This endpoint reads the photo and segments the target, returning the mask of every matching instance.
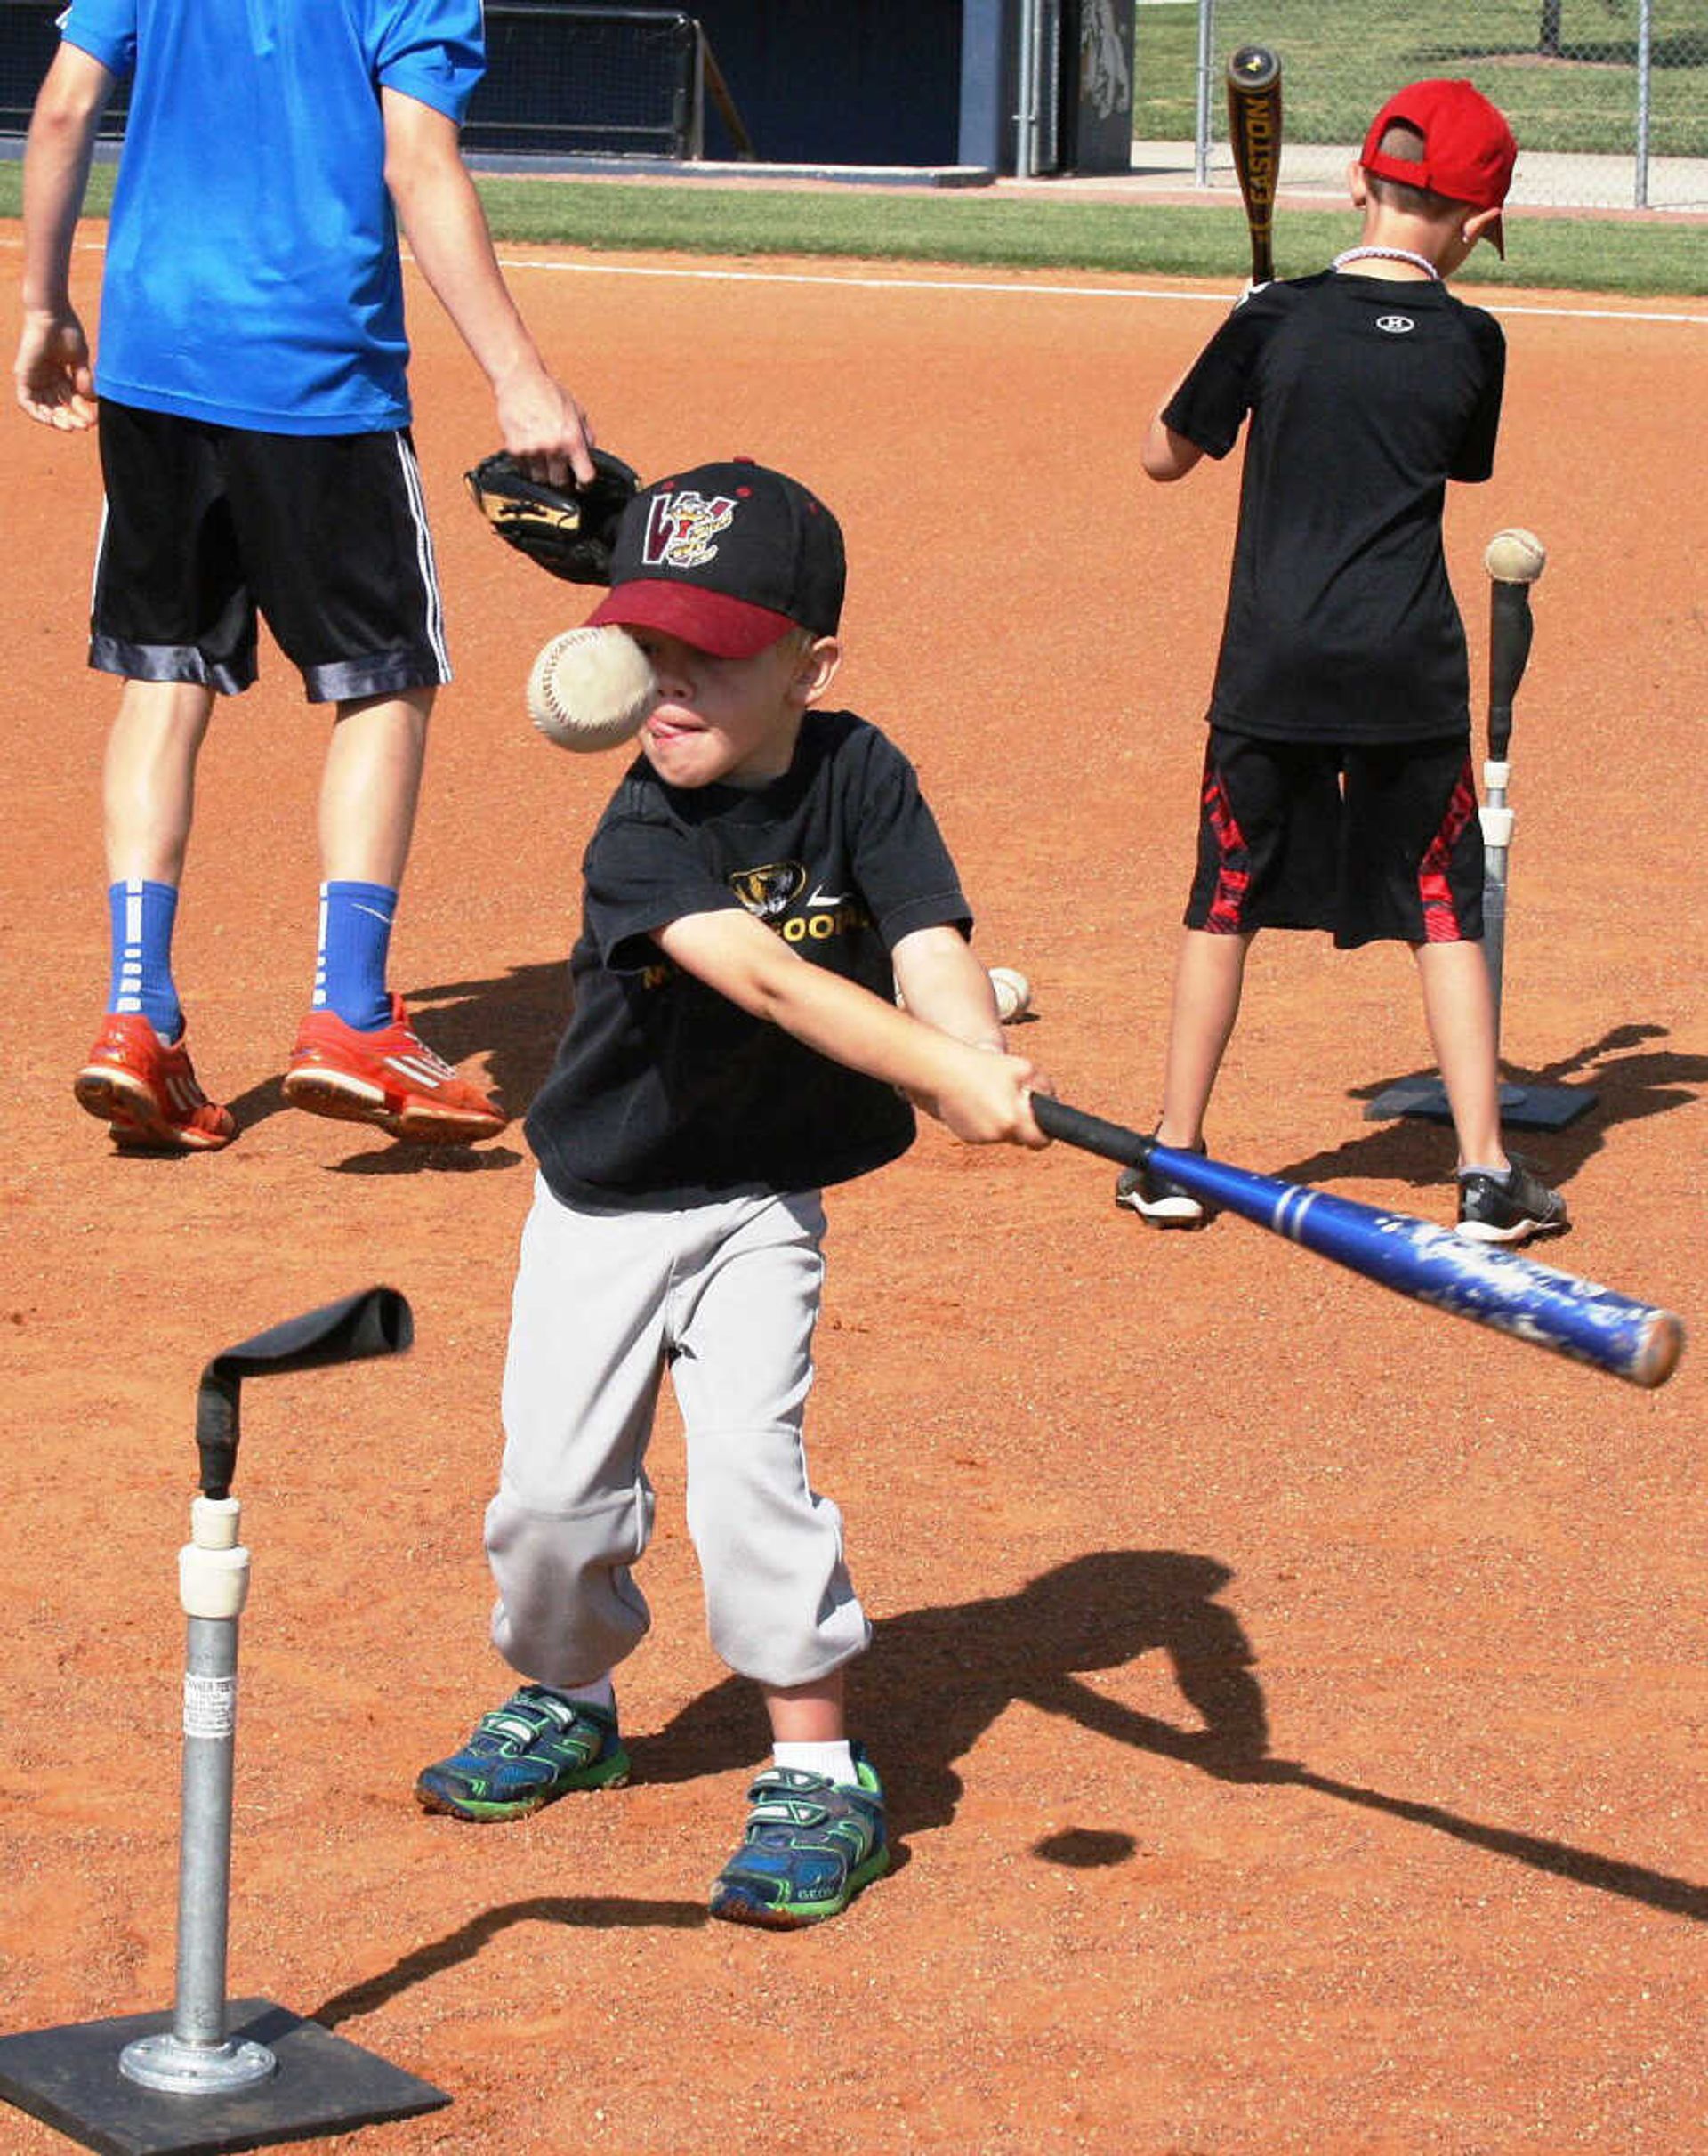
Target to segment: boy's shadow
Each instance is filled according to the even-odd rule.
[[[1113,1551],[1090,1554],[1056,1568],[1012,1595],[944,1608],[918,1610],[877,1622],[873,1651],[858,1667],[857,1731],[882,1764],[890,1822],[903,1835],[948,1823],[963,1787],[955,1766],[1012,1702],[1023,1701],[1107,1737],[1244,1779],[1264,1772],[1269,1733],[1261,1692],[1250,1669],[1254,1658],[1234,1612],[1213,1598],[1233,1575],[1215,1559],[1169,1551]],[[762,1708],[753,1684],[732,1676],[687,1706],[657,1735],[631,1740],[638,1778],[673,1782],[753,1764],[769,1748]],[[1183,1697],[1203,1719],[1201,1731],[1184,1729],[1110,1701],[1075,1673],[1119,1667],[1152,1651],[1166,1654]]]
[[[1011,1702],[1022,1700],[1086,1732],[1230,1781],[1293,1786],[1445,1835],[1486,1852],[1693,1922],[1708,1921],[1708,1887],[1639,1865],[1347,1782],[1269,1754],[1264,1700],[1251,1670],[1254,1656],[1235,1614],[1213,1598],[1233,1574],[1212,1558],[1166,1551],[1108,1551],[1069,1561],[1008,1596],[906,1613],[877,1625],[876,1651],[861,1670],[859,1725],[882,1765],[891,1824],[898,1836],[947,1823],[963,1789],[955,1766]],[[697,1928],[707,1921],[704,1902],[628,1897],[536,1897],[488,1909],[323,2002],[311,2015],[326,2028],[373,2011],[417,1985],[478,1958],[510,1928],[541,1922],[569,1931]],[[666,1783],[757,1764],[769,1744],[755,1686],[731,1676],[688,1705],[657,1734],[629,1740],[639,1777]],[[1196,1732],[1108,1699],[1076,1673],[1117,1667],[1153,1650],[1167,1655],[1184,1699],[1203,1721]],[[1133,1855],[1136,1837],[1121,1829],[1070,1826],[1034,1844],[1039,1859],[1076,1868],[1109,1867]],[[1074,1789],[1070,1732],[1062,1745],[1061,1792]],[[1033,1790],[1042,1813],[1059,1793],[1042,1785]],[[572,1964],[584,1950],[572,1940],[565,1944]]]
[[[1256,1658],[1235,1613],[1213,1598],[1234,1575],[1214,1558],[1168,1551],[1103,1551],[1068,1561],[1008,1596],[906,1613],[877,1623],[873,1653],[858,1672],[857,1727],[882,1766],[891,1827],[898,1837],[950,1822],[964,1786],[955,1767],[1011,1703],[1023,1701],[1088,1733],[1229,1781],[1298,1787],[1446,1835],[1495,1855],[1697,1922],[1708,1921],[1708,1886],[1614,1857],[1456,1813],[1437,1805],[1359,1786],[1269,1753],[1266,1705],[1252,1668]],[[629,1740],[638,1778],[667,1782],[753,1765],[766,1755],[769,1742],[756,1687],[731,1676],[689,1704],[657,1734]],[[1128,1707],[1085,1683],[1080,1672],[1116,1668],[1150,1651],[1165,1654],[1185,1703],[1201,1718],[1196,1730]],[[1038,1855],[1063,1863],[1116,1863],[1134,1847],[1129,1835],[1078,1831],[1037,1845]],[[1075,1786],[1071,1765],[1062,1766],[1062,1791]],[[1042,1811],[1051,1793],[1037,1790]]]
[[[1508,1142],[1535,1159],[1549,1183],[1565,1184],[1601,1149],[1611,1128],[1690,1105],[1708,1078],[1708,1055],[1647,1049],[1644,1043],[1667,1038],[1667,1029],[1649,1022],[1613,1027],[1597,1040],[1549,1065],[1529,1070],[1503,1061],[1503,1078],[1519,1086],[1551,1086],[1583,1079],[1595,1091],[1596,1102],[1579,1119],[1561,1130],[1533,1133],[1510,1126]],[[1342,1178],[1385,1178],[1418,1186],[1439,1184],[1443,1179],[1443,1121],[1430,1118],[1402,1117],[1374,1127],[1370,1134],[1268,1171],[1286,1181],[1319,1184]],[[1426,1071],[1381,1079],[1352,1089],[1349,1097],[1368,1101],[1394,1086],[1432,1075]]]

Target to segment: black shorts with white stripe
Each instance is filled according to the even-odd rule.
[[[451,679],[438,577],[413,442],[407,429],[345,435],[290,435],[218,425],[101,400],[99,424],[106,499],[92,604],[91,665],[133,679],[203,683],[226,695],[240,692],[255,680],[258,616],[299,669],[310,701],[338,701],[439,685]]]

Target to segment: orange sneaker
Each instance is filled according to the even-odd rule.
[[[393,996],[391,1024],[372,1032],[353,1029],[325,1007],[311,1011],[299,1030],[282,1089],[288,1102],[310,1113],[375,1125],[400,1141],[420,1143],[470,1143],[495,1137],[509,1120],[495,1101],[463,1078],[414,1033],[401,997]]]
[[[110,1013],[73,1086],[77,1101],[88,1113],[109,1121],[111,1137],[123,1147],[160,1151],[214,1151],[227,1145],[236,1135],[235,1120],[226,1108],[209,1100],[199,1085],[182,1038],[176,1044],[163,1043],[149,1021],[139,1013]]]

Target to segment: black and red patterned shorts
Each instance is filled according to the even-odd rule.
[[[1271,927],[1326,931],[1343,949],[1373,941],[1445,942],[1482,938],[1484,849],[1468,736],[1462,734],[1389,745],[1301,743],[1241,735],[1212,728],[1204,766],[1197,866],[1184,919],[1188,927],[1233,935]]]

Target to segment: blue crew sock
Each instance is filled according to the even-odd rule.
[[[141,1013],[165,1042],[175,1041],[183,1030],[183,1015],[172,973],[171,948],[179,892],[175,886],[141,879],[125,879],[109,887],[111,964],[109,1013]]]
[[[318,950],[313,1000],[314,1008],[328,1007],[348,1025],[361,1030],[375,1030],[390,1022],[392,1005],[385,986],[390,939],[399,894],[395,889],[365,883],[333,881],[321,884]]]

